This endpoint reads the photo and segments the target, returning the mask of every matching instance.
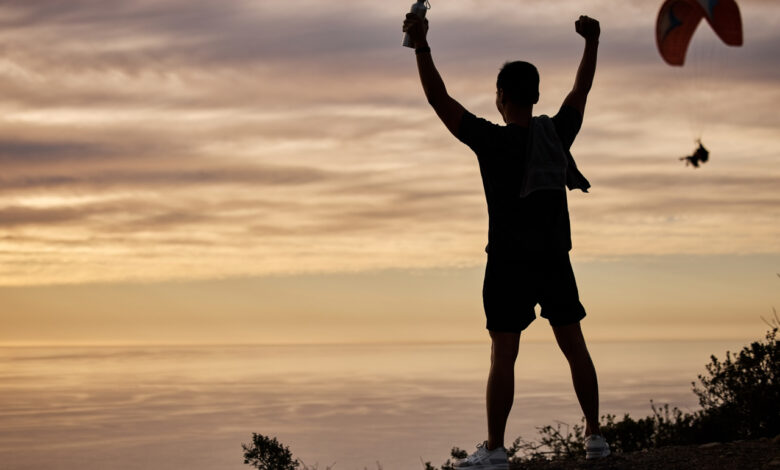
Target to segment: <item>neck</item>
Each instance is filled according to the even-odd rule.
[[[505,103],[503,110],[502,115],[506,124],[514,124],[525,127],[529,125],[532,115],[533,105],[524,106],[520,106],[509,103]]]

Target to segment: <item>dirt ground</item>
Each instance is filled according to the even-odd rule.
[[[780,435],[774,439],[763,439],[752,441],[740,441],[722,444],[714,443],[701,446],[673,446],[627,454],[614,454],[604,459],[588,462],[584,458],[576,460],[551,462],[534,462],[511,468],[514,470],[780,470]]]

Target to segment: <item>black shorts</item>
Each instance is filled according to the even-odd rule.
[[[483,288],[483,303],[487,320],[487,330],[499,332],[521,332],[536,318],[535,309],[536,304],[541,304],[541,316],[549,320],[551,326],[563,326],[579,322],[587,315],[580,301],[574,275],[568,253],[540,259],[532,259],[502,256],[489,254],[487,264]]]

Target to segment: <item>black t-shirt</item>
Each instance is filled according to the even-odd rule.
[[[477,155],[488,207],[489,219],[488,251],[492,254],[500,254],[534,257],[567,253],[571,248],[571,236],[567,201],[565,188],[537,190],[522,198],[519,193],[519,185],[523,177],[527,148],[528,128],[512,124],[500,126],[466,112],[461,121],[457,138],[470,147]],[[552,119],[557,133],[565,149],[570,148],[581,126],[582,116],[576,109],[563,105]]]

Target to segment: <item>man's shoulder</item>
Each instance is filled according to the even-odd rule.
[[[556,132],[559,136],[567,149],[571,146],[582,125],[583,117],[579,110],[571,106],[563,104],[556,115],[551,120],[554,126]]]
[[[565,122],[570,123],[576,123],[577,126],[581,125],[583,118],[583,116],[580,111],[573,107],[565,104],[563,104],[560,108],[556,115],[552,119],[557,123],[561,123]]]
[[[470,126],[489,130],[493,129],[497,129],[505,127],[484,118],[477,116],[469,111],[465,111],[462,116],[461,121],[460,127],[462,128],[465,126],[469,127]]]
[[[506,127],[494,123],[486,119],[479,117],[468,111],[465,111],[461,119],[461,122],[456,137],[462,142],[476,151],[478,147],[482,147],[487,142],[494,138],[497,132],[499,132]]]

